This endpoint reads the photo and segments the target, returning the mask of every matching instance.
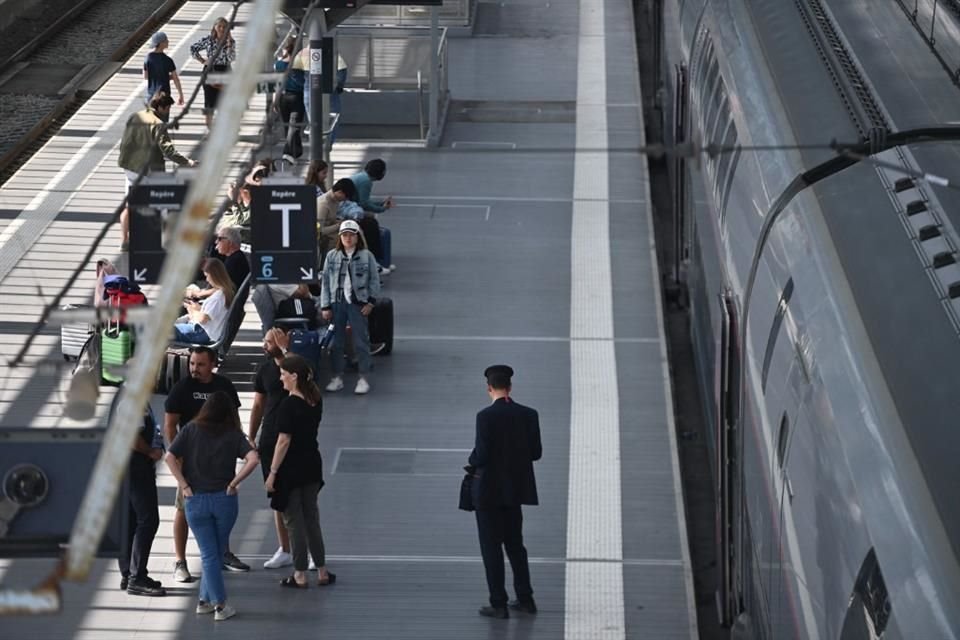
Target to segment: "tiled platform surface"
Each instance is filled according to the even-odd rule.
[[[568,577],[569,510],[592,506],[570,503],[571,399],[590,385],[593,372],[571,370],[572,287],[582,278],[572,266],[574,212],[577,128],[575,122],[449,122],[440,151],[368,148],[344,142],[334,153],[339,176],[371,157],[382,155],[390,168],[377,193],[394,195],[400,205],[381,220],[393,230],[395,271],[385,290],[395,301],[397,339],[393,356],[377,359],[370,396],[326,395],[320,445],[327,464],[327,485],[321,494],[321,515],[331,568],[340,576],[335,587],[291,593],[276,586],[283,572],[261,569],[275,547],[271,513],[254,475],[241,489],[241,511],[231,546],[255,571],[226,576],[230,600],[241,614],[219,625],[192,612],[197,586],[172,583],[172,479],[161,476],[161,524],[150,571],[171,589],[164,599],[134,598],[118,591],[116,563],[100,560],[87,584],[66,586],[64,613],[52,618],[0,620],[0,637],[111,638],[305,637],[446,639],[503,638],[693,638],[686,539],[677,510],[677,487],[654,270],[644,160],[623,150],[643,142],[630,4],[627,0],[580,0],[587,8],[604,7],[603,31],[583,34],[577,3],[550,3],[549,11],[531,0],[482,3],[484,34],[450,42],[451,91],[454,100],[571,103],[578,100],[578,57],[586,38],[602,38],[607,92],[591,98],[606,113],[608,139],[591,140],[590,148],[614,147],[602,206],[608,219],[611,281],[611,299],[613,360],[619,419],[620,557],[622,596],[615,627],[584,631]],[[136,74],[119,73],[26,168],[0,191],[0,270],[22,220],[38,217],[24,256],[0,274],[0,356],[10,357],[40,308],[30,303],[39,283],[47,294],[62,283],[120,196],[123,182],[115,163],[122,123],[139,95]],[[545,456],[536,466],[542,506],[525,510],[525,532],[540,615],[495,622],[474,614],[486,597],[473,517],[455,509],[461,466],[472,444],[474,413],[487,403],[481,371],[493,362],[509,362],[516,370],[514,396],[540,410]],[[48,365],[0,373],[0,426],[74,427],[61,416],[64,372],[49,365],[59,358],[57,329],[49,328],[31,355]],[[257,317],[251,306],[226,372],[239,384],[245,421],[253,394],[249,381],[259,344]],[[190,2],[167,28],[179,65],[186,61],[184,46],[227,9]],[[0,561],[0,582],[27,585],[50,568],[49,561]],[[53,185],[50,178],[85,144],[91,145],[74,169]],[[179,135],[185,149],[203,128],[198,114]],[[14,216],[44,188],[50,193],[28,218]],[[92,289],[92,269],[78,287],[78,302]],[[252,108],[245,134],[254,132],[260,113]],[[191,538],[191,568],[199,574],[199,561]]]

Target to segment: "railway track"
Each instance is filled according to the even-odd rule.
[[[122,64],[186,0],[81,0],[0,63],[0,186],[16,172]]]

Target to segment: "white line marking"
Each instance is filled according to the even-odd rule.
[[[473,141],[454,141],[451,145],[451,149],[464,148],[479,147],[483,148],[487,147],[504,148],[513,150],[517,148],[516,143],[503,141],[505,142],[491,141],[487,142]]]
[[[440,453],[470,453],[472,449],[446,448],[420,448],[398,447],[340,447],[340,451],[394,451]]]
[[[587,562],[567,563],[565,573],[565,638],[569,640],[619,640],[625,638],[620,457],[620,421],[614,338],[609,227],[609,195],[608,152],[579,151],[575,152],[571,260],[571,410],[566,557],[595,559]],[[606,71],[604,0],[580,0],[577,81],[576,149],[606,146],[608,139],[606,101]],[[585,202],[587,195],[595,202]],[[577,338],[602,339],[585,341]]]
[[[508,202],[553,203],[571,203],[577,201],[589,203],[632,204],[646,204],[649,200],[637,199],[601,199],[594,196],[590,191],[571,198],[547,197],[509,196],[456,196],[434,195],[408,195],[394,196],[401,198],[407,203],[423,200],[431,202],[436,201],[475,201]],[[411,203],[415,206],[422,206],[427,203]],[[396,204],[397,208],[404,204]]]
[[[550,342],[565,343],[575,341],[606,341],[618,343],[659,344],[662,340],[653,337],[645,338],[585,337],[541,336],[458,336],[448,335],[444,336],[432,335],[407,335],[399,334],[394,337],[394,341],[462,341],[466,342],[489,341],[514,342]],[[249,345],[258,346],[262,343],[251,343]],[[243,344],[236,341],[234,344]]]
[[[481,564],[483,559],[479,556],[456,556],[388,555],[335,555],[327,554],[327,559],[338,562],[407,563],[458,563]],[[624,566],[665,567],[682,567],[682,560],[674,559],[638,558],[613,561],[594,558],[567,558],[545,557],[530,557],[527,561],[531,564],[554,565],[588,563],[618,564]],[[245,559],[252,560],[269,559],[273,554],[238,554]],[[151,557],[166,558],[176,557],[172,553],[151,551]],[[195,557],[188,553],[189,558]]]

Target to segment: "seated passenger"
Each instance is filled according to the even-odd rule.
[[[240,248],[241,231],[239,227],[221,227],[217,233],[214,246],[217,253],[222,258],[214,258],[223,262],[235,290],[238,290],[250,272],[249,259]],[[209,287],[209,283],[204,283],[200,286],[194,284],[188,285],[185,291],[185,297],[202,300],[213,294],[215,290]]]
[[[352,201],[355,195],[355,189],[353,183],[348,179],[339,179],[332,188],[317,199],[318,237],[321,258],[325,258],[326,253],[335,247],[339,233],[340,220],[338,216],[338,210],[341,204],[348,201]]]
[[[301,298],[314,297],[314,293],[308,285],[282,284],[271,285],[259,284],[254,288],[251,296],[255,307],[261,320],[262,335],[266,336],[267,331],[272,328],[277,317],[277,310],[281,302],[289,298]],[[319,290],[315,294],[319,296]]]
[[[250,243],[251,208],[251,199],[250,186],[246,182],[234,190],[232,188],[230,196],[233,203],[221,218],[217,228],[232,227],[239,227],[240,231],[241,242],[246,243]]]
[[[393,197],[388,197],[382,200],[376,200],[371,197],[374,182],[382,180],[386,173],[386,162],[378,158],[366,163],[364,170],[350,177],[354,184],[357,191],[357,203],[369,217],[373,217],[394,207]],[[378,237],[374,237],[365,229],[369,250],[373,252],[381,268],[380,275],[384,275],[397,268],[392,262],[392,235],[390,229],[380,225],[376,230]]]
[[[184,301],[188,313],[179,319],[174,327],[174,341],[195,344],[211,344],[220,340],[226,330],[226,322],[229,308],[233,301],[236,290],[224,265],[220,260],[210,258],[204,263],[203,274],[212,291],[202,304],[192,300]]]
[[[304,183],[308,185],[313,185],[316,189],[316,194],[318,197],[322,195],[327,191],[326,184],[326,180],[329,170],[328,164],[323,160],[318,160],[311,163],[308,167],[304,177]]]

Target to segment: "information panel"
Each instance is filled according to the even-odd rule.
[[[315,280],[319,277],[318,266],[316,191],[314,186],[300,183],[284,184],[265,180],[263,185],[251,188],[251,264],[255,282],[270,284],[298,284]]]
[[[173,176],[165,177],[155,177],[151,176],[130,191],[128,198],[130,214],[129,263],[129,279],[139,284],[157,284],[166,255],[167,238],[173,229],[176,219],[184,203],[188,185],[182,181],[177,182]]]

